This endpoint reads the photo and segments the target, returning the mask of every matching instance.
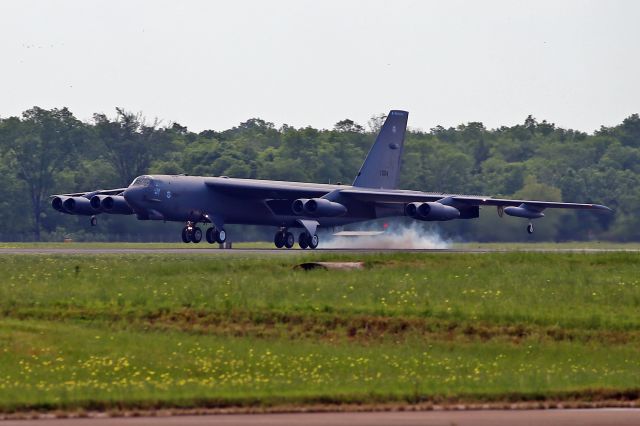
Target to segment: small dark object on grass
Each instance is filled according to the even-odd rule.
[[[294,269],[301,269],[306,271],[310,270],[319,269],[327,270],[332,269],[341,269],[345,270],[356,269],[364,269],[364,262],[307,262],[294,266]]]

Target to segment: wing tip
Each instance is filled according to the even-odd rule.
[[[590,205],[593,209],[608,213],[614,213],[614,210],[606,206],[597,204],[592,204]]]

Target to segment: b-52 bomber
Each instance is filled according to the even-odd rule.
[[[418,221],[442,221],[479,218],[480,206],[495,206],[500,217],[504,214],[529,219],[526,232],[533,233],[531,220],[543,217],[545,209],[556,208],[583,209],[602,212],[612,211],[603,205],[492,198],[488,196],[450,194],[396,189],[399,176],[408,115],[407,111],[391,110],[388,115],[352,186],[265,180],[177,175],[140,175],[127,188],[52,195],[52,207],[62,213],[91,216],[90,225],[97,225],[96,214],[136,215],[139,220],[173,221],[186,223],[181,233],[183,242],[199,243],[204,236],[200,224],[207,227],[204,237],[208,243],[224,243],[228,238],[225,225],[232,224],[268,225],[278,227],[273,240],[277,248],[292,248],[296,242],[292,229],[300,229],[298,244],[303,249],[315,249],[320,242],[316,230],[381,218],[407,216]]]

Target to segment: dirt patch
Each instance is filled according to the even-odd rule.
[[[175,310],[164,309],[145,313],[125,313],[92,311],[80,309],[55,312],[32,311],[4,312],[4,316],[21,319],[104,321],[114,327],[139,328],[146,330],[178,330],[184,332],[241,337],[311,339],[340,342],[346,339],[363,343],[388,339],[396,341],[412,338],[430,339],[442,341],[466,341],[470,342],[500,340],[518,344],[524,340],[597,342],[611,344],[627,344],[640,341],[640,330],[608,330],[573,328],[518,323],[512,324],[495,324],[477,321],[463,321],[435,317],[413,316],[349,315],[336,312],[301,313],[292,312],[252,311],[231,310],[227,311],[207,311],[188,308]]]

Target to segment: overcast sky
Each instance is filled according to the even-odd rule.
[[[113,116],[117,106],[168,122],[176,121],[194,131],[229,128],[254,116],[277,124],[330,128],[338,121],[348,117],[364,125],[372,115],[396,108],[410,111],[409,126],[426,130],[437,125],[452,126],[471,121],[480,121],[490,128],[523,122],[528,114],[564,126],[591,132],[603,125],[615,125],[640,108],[640,1],[328,1],[324,0],[258,1],[44,1],[0,0],[0,116],[17,115],[34,105],[48,108],[68,106],[79,119],[89,120],[95,111]]]

